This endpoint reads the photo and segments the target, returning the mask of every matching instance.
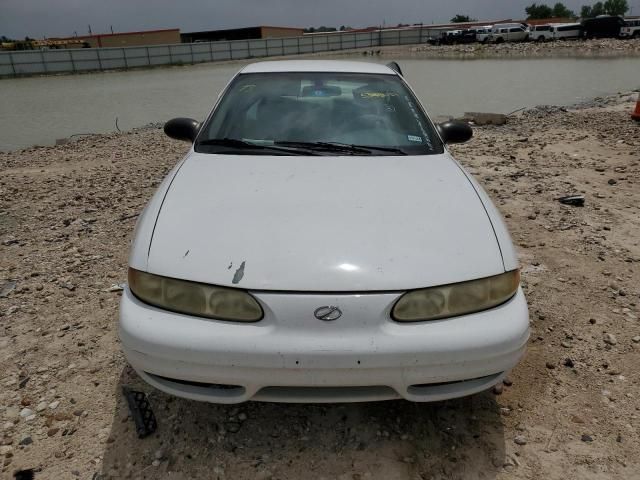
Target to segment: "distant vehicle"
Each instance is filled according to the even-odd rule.
[[[531,27],[529,35],[530,40],[541,42],[547,41],[553,39],[552,26],[548,24],[544,25],[536,25]]]
[[[472,43],[476,41],[476,36],[475,31],[471,30],[454,30],[446,31],[441,33],[440,37],[430,40],[429,43],[438,45],[442,44],[445,45],[449,45],[467,43]]]
[[[640,19],[625,19],[625,26],[622,27],[620,31],[620,37],[626,38],[631,37],[640,37]]]
[[[492,25],[488,25],[484,26],[478,27],[474,29],[475,31],[476,40],[477,42],[486,43],[493,27]]]
[[[462,43],[473,43],[477,42],[477,38],[478,30],[484,30],[485,29],[481,29],[473,28],[472,29],[468,29],[463,31],[462,39]]]
[[[461,30],[450,30],[448,31],[443,31],[437,36],[431,37],[428,41],[429,44],[436,45],[449,44],[453,43],[451,38],[456,35]]]
[[[597,16],[599,17],[587,19],[582,21],[583,31],[583,36],[587,38],[616,38],[620,37],[621,29],[626,26],[623,18],[619,16]]]
[[[457,44],[465,44],[472,43],[476,42],[476,33],[474,29],[466,29],[464,30],[457,30],[455,34],[449,36],[452,43]]]
[[[552,38],[561,40],[582,38],[583,33],[583,29],[581,23],[570,23],[566,24],[551,25]]]
[[[492,32],[488,38],[489,42],[497,43],[521,41],[529,40],[529,27],[520,23],[506,23],[493,26]]]
[[[461,36],[462,32],[462,30],[457,29],[459,30],[454,30],[443,32],[440,40],[442,44],[452,44],[457,43],[457,39]]]

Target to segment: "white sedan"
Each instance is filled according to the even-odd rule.
[[[164,180],[139,219],[131,250],[128,279],[120,310],[119,334],[126,357],[144,381],[170,394],[208,402],[235,403],[250,400],[296,402],[347,402],[403,398],[417,402],[441,400],[480,392],[500,382],[524,354],[529,333],[527,304],[521,288],[516,254],[505,225],[485,192],[449,153],[446,144],[470,139],[470,126],[453,122],[434,125],[397,68],[361,62],[315,61],[277,61],[247,65],[232,79],[204,123],[182,118],[169,121],[164,130],[170,137],[193,142],[189,151]]]

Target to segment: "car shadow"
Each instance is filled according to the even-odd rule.
[[[94,480],[122,478],[173,480],[194,479],[356,479],[492,479],[502,470],[505,457],[505,444],[499,407],[491,393],[487,392],[469,397],[430,404],[411,403],[404,400],[345,404],[283,404],[252,402],[236,405],[220,405],[191,401],[171,396],[147,386],[128,365],[123,369],[117,388],[115,412],[110,434],[106,440],[101,473],[94,476]],[[146,392],[158,422],[157,431],[145,439],[138,439],[122,390],[123,385]]]

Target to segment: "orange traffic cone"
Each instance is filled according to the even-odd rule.
[[[640,121],[640,95],[639,93],[638,99],[636,103],[635,111],[631,114],[632,119],[637,120],[635,121]]]

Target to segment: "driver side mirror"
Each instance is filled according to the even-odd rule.
[[[453,121],[449,121],[437,125],[436,127],[445,144],[459,143],[463,143],[472,138],[473,132],[471,127],[466,122]]]
[[[171,138],[178,140],[182,140],[192,142],[194,141],[199,131],[200,123],[193,119],[187,118],[174,118],[165,123],[164,128],[164,133]]]

